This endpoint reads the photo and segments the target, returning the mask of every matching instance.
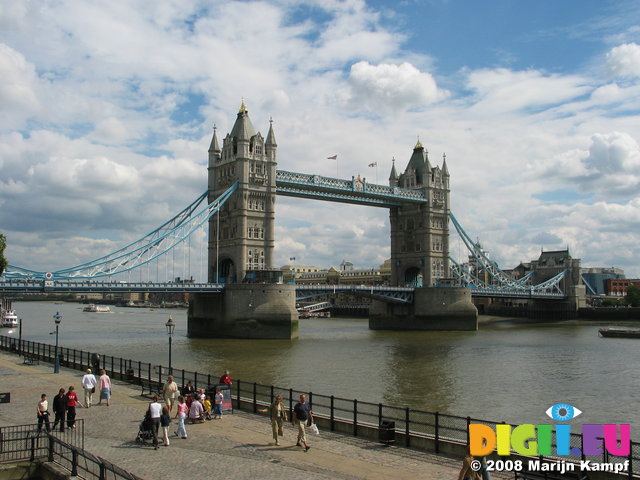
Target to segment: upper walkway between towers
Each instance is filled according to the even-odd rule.
[[[312,480],[337,479],[417,479],[440,480],[457,478],[461,463],[461,459],[393,446],[388,447],[371,441],[327,431],[310,439],[312,448],[306,453],[295,445],[295,430],[290,425],[285,426],[282,446],[273,446],[270,426],[267,417],[236,411],[220,420],[187,426],[189,438],[185,440],[172,436],[170,446],[156,451],[149,445],[143,446],[136,444],[135,438],[149,400],[140,397],[139,387],[114,380],[112,405],[108,408],[104,405],[78,409],[78,417],[85,420],[85,450],[105,459],[134,474],[149,480],[163,478],[168,474],[177,478],[208,478],[212,476],[242,480],[276,480],[303,478]],[[0,352],[0,391],[11,392],[11,403],[0,408],[0,426],[34,423],[34,412],[41,393],[47,393],[51,400],[61,386],[75,385],[80,388],[81,372],[62,368],[60,374],[53,374],[50,365],[24,366],[17,355]],[[496,479],[513,477],[493,475]],[[173,418],[172,427],[177,426]]]

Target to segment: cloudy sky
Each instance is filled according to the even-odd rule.
[[[0,0],[0,231],[9,238],[6,254],[11,264],[44,271],[71,266],[105,254],[154,229],[206,190],[207,150],[215,123],[221,138],[230,130],[243,97],[254,125],[265,136],[272,116],[278,145],[278,169],[346,178],[360,174],[372,182],[387,183],[393,156],[403,171],[418,137],[427,146],[432,164],[440,164],[445,152],[451,176],[452,210],[464,227],[505,269],[538,256],[540,250],[567,248],[587,266],[617,266],[631,277],[640,277],[640,13],[634,2],[589,0],[515,2],[511,1],[409,0],[395,2],[352,0],[275,0],[262,2],[217,0],[92,1],[74,0]],[[387,210],[279,197],[277,207],[277,264],[298,263],[326,267],[348,259],[358,267],[378,266],[390,254]],[[189,273],[198,278],[201,232],[192,238]],[[452,256],[464,257],[460,242],[452,237]],[[338,154],[338,163],[325,158]]]

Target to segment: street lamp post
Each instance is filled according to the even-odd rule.
[[[55,333],[56,333],[55,353],[54,356],[54,373],[59,373],[60,367],[60,361],[58,351],[58,339],[59,327],[62,317],[58,311],[53,317],[56,327]]]
[[[169,375],[172,375],[172,336],[174,332],[176,324],[172,319],[171,314],[168,320],[165,324],[166,329],[169,339]]]
[[[21,355],[22,355],[22,331],[23,321],[21,317],[19,320],[19,335],[18,350],[18,354]]]

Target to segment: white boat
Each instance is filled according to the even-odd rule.
[[[11,300],[3,299],[0,305],[0,327],[14,328],[18,326],[18,318],[16,313],[14,309],[12,309]]]
[[[88,305],[83,308],[83,312],[100,313],[110,313],[111,311],[109,306],[107,305],[99,305],[92,304]]]

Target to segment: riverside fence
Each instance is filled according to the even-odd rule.
[[[92,454],[84,450],[84,419],[77,419],[75,429],[68,429],[63,432],[38,430],[37,424],[8,426],[0,427],[0,463],[27,461],[30,462],[51,463],[68,472],[73,477],[91,480],[143,480],[135,475],[120,468],[108,461]]]
[[[300,394],[306,394],[319,427],[334,431],[424,450],[460,455],[464,453],[469,437],[469,425],[473,423],[485,424],[495,430],[496,425],[506,423],[419,410],[332,396],[236,379],[231,391],[234,408],[266,416],[265,408],[270,405],[274,396],[279,393],[287,403],[290,413]],[[100,368],[104,368],[112,378],[141,386],[149,391],[160,391],[164,378],[170,374],[183,386],[190,380],[196,389],[201,388],[210,389],[215,387],[218,377],[210,374],[174,368],[128,359],[100,354]],[[600,456],[573,455],[567,456],[539,456],[534,459],[549,462],[578,462],[588,460],[592,462],[616,464],[630,462],[625,478],[640,478],[640,443],[632,441],[630,455],[623,457],[609,455],[605,448]],[[0,336],[0,349],[23,356],[26,361],[54,362],[56,346],[7,336]],[[62,366],[81,371],[92,366],[96,353],[65,347],[58,347]],[[570,450],[577,448],[583,451],[583,434],[571,433]],[[520,457],[514,451],[511,458],[529,459],[532,457]],[[556,446],[554,441],[552,445],[554,452]]]

